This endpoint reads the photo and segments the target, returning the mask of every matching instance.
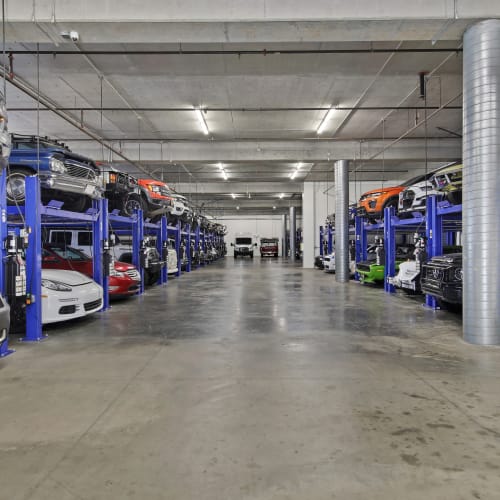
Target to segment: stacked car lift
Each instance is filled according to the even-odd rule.
[[[200,233],[199,227],[193,234],[189,224],[182,225],[180,221],[174,226],[169,226],[165,216],[156,223],[144,221],[142,211],[138,210],[134,217],[124,217],[119,215],[116,210],[108,214],[108,204],[106,199],[92,200],[92,206],[84,213],[65,211],[62,202],[52,201],[45,206],[40,203],[40,185],[36,176],[26,177],[26,206],[6,206],[6,176],[4,171],[0,178],[0,197],[1,213],[0,230],[2,265],[0,265],[0,291],[5,298],[6,293],[5,264],[8,252],[4,244],[8,235],[14,233],[19,236],[22,228],[28,228],[28,244],[25,251],[27,294],[26,299],[26,332],[21,341],[36,342],[44,339],[42,328],[41,275],[42,251],[42,228],[51,225],[64,226],[72,229],[92,227],[93,240],[93,279],[103,287],[103,311],[109,308],[108,281],[108,273],[104,271],[105,257],[110,248],[109,228],[110,222],[115,233],[132,235],[132,262],[138,269],[141,275],[141,287],[138,294],[144,293],[144,271],[141,261],[141,244],[146,234],[156,237],[157,250],[165,261],[157,284],[166,284],[168,280],[167,257],[168,239],[174,237],[178,262],[177,276],[181,275],[180,249],[182,236],[186,236],[187,272],[191,272],[191,257],[190,246],[191,238],[201,241],[206,252],[206,242],[209,238],[220,242],[222,236],[204,232]],[[8,336],[0,345],[0,358],[14,352],[8,348]]]
[[[362,217],[356,215],[354,233],[355,237],[356,263],[367,260],[368,232],[383,232],[385,255],[385,265],[384,290],[389,293],[395,293],[395,287],[388,280],[396,275],[395,265],[396,261],[396,236],[398,232],[405,234],[425,233],[427,244],[426,252],[427,260],[443,254],[443,237],[447,244],[453,244],[454,233],[461,231],[461,223],[462,205],[452,205],[446,201],[439,201],[438,196],[431,196],[427,198],[426,215],[415,214],[413,218],[401,219],[396,216],[394,207],[385,208],[383,222],[372,224]],[[320,255],[323,256],[333,252],[334,247],[333,243],[335,231],[334,226],[320,226]],[[434,309],[439,307],[436,298],[430,295],[426,295],[425,304]]]

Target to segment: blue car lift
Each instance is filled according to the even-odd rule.
[[[7,207],[7,213],[11,220],[8,225],[21,227],[23,222],[13,221],[21,216],[25,218],[25,225],[29,228],[28,245],[26,252],[26,278],[29,285],[26,313],[26,334],[21,340],[27,342],[38,342],[45,338],[42,332],[41,272],[42,268],[42,226],[62,224],[77,227],[83,224],[92,225],[93,239],[93,278],[103,289],[103,311],[109,308],[108,287],[108,278],[104,276],[102,265],[102,250],[100,246],[103,239],[107,237],[107,200],[92,200],[92,207],[85,213],[80,213],[62,210],[63,202],[51,201],[46,207],[40,203],[40,186],[37,176],[28,176],[26,180],[25,192],[26,196],[25,206],[18,207],[14,206]]]
[[[5,278],[5,265],[7,254],[4,241],[5,242],[8,233],[7,218],[6,189],[6,173],[4,168],[0,177],[0,202],[1,208],[0,231],[0,252],[2,261],[0,267],[0,291],[4,299],[6,295]],[[15,350],[9,349],[8,342],[8,336],[4,341],[0,343],[0,358],[5,357],[13,353]]]

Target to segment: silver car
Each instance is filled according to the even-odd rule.
[[[0,294],[0,345],[6,340],[9,331],[10,323],[10,308],[5,299]]]

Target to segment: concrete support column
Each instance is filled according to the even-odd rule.
[[[288,247],[287,242],[287,215],[283,213],[281,222],[282,228],[282,249],[281,253],[283,258],[287,257],[287,251]]]
[[[464,340],[471,343],[485,345],[500,344],[500,275],[496,268],[500,260],[500,232],[498,226],[500,218],[500,206],[498,200],[500,186],[500,19],[480,21],[468,29],[464,36],[463,91],[463,263],[463,328]]]
[[[290,207],[289,212],[289,240],[290,258],[292,262],[295,260],[296,248],[296,207]]]
[[[319,236],[315,235],[318,230],[316,220],[316,187],[314,182],[305,182],[302,200],[302,219],[303,241],[303,268],[314,268],[314,260],[317,253],[316,249],[319,245]]]
[[[346,160],[340,160],[335,163],[335,278],[337,282],[348,282],[350,278],[349,267],[349,229],[348,210],[349,200],[348,165],[350,163]]]

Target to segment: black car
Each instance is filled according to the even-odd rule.
[[[105,191],[104,195],[108,200],[108,207],[110,212],[113,210],[119,210],[121,215],[131,217],[137,209],[145,209],[145,205],[141,197],[141,192],[136,178],[126,173],[117,170],[109,165],[100,165],[103,177],[103,182]]]
[[[462,253],[454,253],[446,255],[437,256],[422,265],[421,278],[421,288],[423,293],[433,296],[445,302],[456,304],[462,304],[463,284]]]

